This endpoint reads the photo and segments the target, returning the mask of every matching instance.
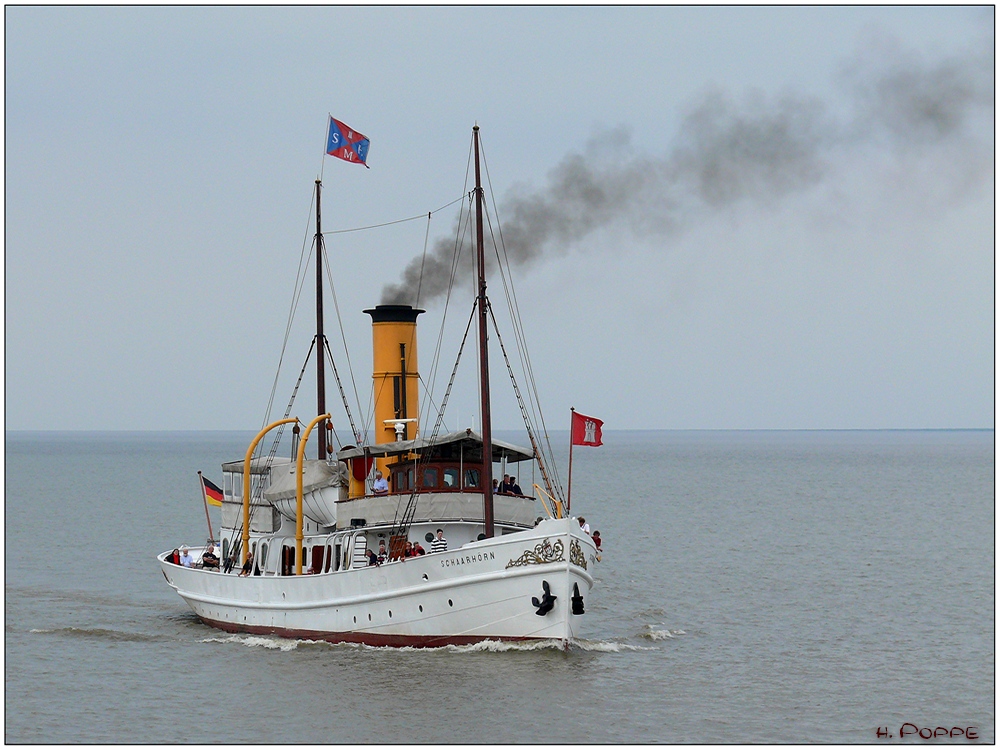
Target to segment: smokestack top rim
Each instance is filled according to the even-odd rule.
[[[362,312],[371,316],[373,323],[388,322],[400,322],[415,323],[418,315],[427,311],[422,309],[413,307],[405,304],[382,304],[370,309],[366,309]]]

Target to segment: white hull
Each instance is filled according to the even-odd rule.
[[[581,616],[573,613],[573,596],[577,590],[585,602],[592,587],[596,550],[589,536],[581,531],[575,518],[543,520],[536,528],[470,543],[458,549],[372,566],[304,576],[244,576],[177,566],[158,556],[167,581],[206,624],[228,631],[338,642],[356,642],[382,646],[436,646],[494,640],[554,639],[565,643],[574,638]],[[557,599],[548,614],[538,615],[531,598],[543,598],[543,580]]]

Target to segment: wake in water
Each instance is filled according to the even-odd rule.
[[[135,632],[131,632],[100,628],[61,627],[50,629],[32,629],[27,632],[34,634],[53,635],[67,637],[103,640],[117,642],[149,642],[177,640],[169,636]]]
[[[656,625],[647,624],[644,631],[640,637],[654,641],[659,641],[668,639],[672,639],[678,636],[686,635],[685,631],[677,629],[673,630],[667,629],[657,629]]]
[[[490,652],[494,653],[544,651],[566,651],[560,640],[545,640],[526,642],[514,642],[487,640],[475,644],[417,648],[410,646],[399,647],[387,646],[371,646],[363,644],[342,642],[336,643],[304,639],[289,639],[272,636],[264,636],[234,634],[226,636],[205,638],[200,641],[206,643],[237,643],[248,647],[278,650],[285,652],[295,650],[301,647],[342,648],[420,653],[440,652],[465,653]],[[578,651],[616,653],[629,651],[659,650],[655,647],[632,645],[614,641],[595,641],[580,639],[570,640],[568,651]]]

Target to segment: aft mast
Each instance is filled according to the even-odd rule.
[[[478,328],[479,336],[483,466],[484,528],[485,538],[492,538],[494,534],[494,507],[492,465],[492,439],[487,341],[487,308],[483,220],[483,190],[481,184],[480,170],[479,125],[474,125],[476,216],[478,283]]]
[[[316,230],[315,241],[316,263],[316,335],[317,373],[317,414],[326,414],[325,397],[325,341],[323,325],[323,292],[322,273],[323,239],[321,228],[321,180],[316,179]],[[325,426],[319,430],[318,441],[318,460],[327,460],[327,433]]]

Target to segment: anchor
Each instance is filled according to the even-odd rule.
[[[579,588],[577,583],[574,583],[573,589],[574,593],[571,598],[572,606],[572,615],[580,615],[584,614],[584,602],[583,597],[580,593]]]
[[[543,594],[540,601],[537,597],[531,597],[532,605],[536,607],[536,614],[540,616],[545,616],[551,611],[557,598],[555,595],[551,594],[550,587],[547,581],[542,581]]]

